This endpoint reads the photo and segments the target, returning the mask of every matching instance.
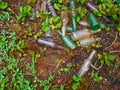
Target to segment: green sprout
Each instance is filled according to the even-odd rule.
[[[25,21],[26,17],[30,17],[32,14],[31,10],[32,12],[32,7],[28,5],[24,6],[25,7],[21,6],[19,10],[20,12],[20,13],[17,18],[18,20]]]

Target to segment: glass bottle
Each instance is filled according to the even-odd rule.
[[[98,8],[93,2],[89,1],[86,5],[93,11],[99,12]],[[111,23],[111,21],[108,17],[103,14],[102,17],[103,21],[107,23]]]
[[[62,36],[62,34],[60,30],[57,30],[58,33],[62,41],[65,45],[66,47],[72,50],[76,48],[77,47],[75,43],[68,35]]]
[[[61,11],[61,15],[62,25],[62,35],[65,36],[67,24],[68,24],[68,16],[67,11]]]
[[[92,35],[101,31],[102,30],[92,31],[94,30],[84,29],[79,31],[73,32],[71,34],[71,38],[74,40],[79,40],[90,37]]]
[[[97,38],[91,37],[92,38],[88,38],[80,40],[80,46],[83,47],[91,45],[91,44],[96,42],[100,40],[101,40],[101,38]]]
[[[96,51],[94,50],[90,53],[89,57],[84,60],[84,63],[83,63],[81,68],[77,74],[78,77],[81,77],[82,76],[89,70],[90,64],[92,60],[96,53]]]
[[[92,30],[98,30],[100,27],[100,25],[93,13],[90,13],[90,11],[87,15],[87,20]]]
[[[59,45],[53,40],[49,38],[45,38],[41,37],[37,39],[39,40],[36,42],[40,45],[45,45],[53,48],[64,49],[65,49],[63,46]]]
[[[70,0],[69,4],[72,15],[72,19],[71,17],[72,21],[73,32],[74,30],[75,32],[77,28],[76,19],[76,9],[75,11],[76,6],[74,0]]]
[[[70,33],[74,31],[73,30],[72,26],[67,26],[66,28],[66,32]]]
[[[56,13],[56,12],[51,1],[49,0],[48,0],[47,4],[46,4],[53,17],[58,15]]]
[[[115,4],[120,4],[120,0],[114,0],[115,2]]]

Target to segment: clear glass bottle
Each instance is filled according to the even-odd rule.
[[[55,41],[49,38],[45,38],[41,37],[37,39],[39,40],[36,42],[40,45],[45,45],[53,48],[64,49],[66,48],[62,46],[57,44]]]
[[[101,40],[101,38],[97,38],[91,37],[92,38],[88,38],[80,40],[80,46],[83,47],[91,45],[91,44],[96,42],[100,40]]]
[[[67,24],[68,24],[68,16],[67,11],[61,11],[61,15],[62,25],[62,35],[65,36]]]
[[[89,57],[84,60],[84,63],[83,63],[81,68],[77,74],[78,77],[81,77],[82,76],[89,70],[90,64],[92,60],[96,53],[96,51],[94,50],[90,53]]]
[[[48,0],[46,6],[47,4],[47,6],[53,17],[56,16],[57,16],[57,14],[55,10],[51,1],[49,0]]]
[[[79,40],[90,37],[92,35],[97,33],[101,31],[102,30],[92,31],[94,30],[84,29],[79,31],[73,32],[71,33],[71,37],[75,42],[75,40]]]

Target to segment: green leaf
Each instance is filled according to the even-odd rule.
[[[20,12],[20,13],[17,18],[18,20],[25,21],[25,20],[28,15],[29,18],[32,14],[31,9],[32,11],[32,7],[28,5],[27,5],[23,7],[21,6],[19,10]]]
[[[44,90],[49,90],[50,86],[45,85],[44,88]]]
[[[72,63],[68,63],[67,66],[69,68],[73,67],[72,66]]]
[[[60,4],[56,4],[55,2],[54,7],[55,9],[59,11],[60,9]]]
[[[23,7],[21,7],[19,8],[20,12],[21,13],[25,12],[24,11]]]
[[[8,7],[8,3],[6,2],[0,2],[0,9],[6,9]]]
[[[106,65],[110,66],[112,60],[113,61],[114,60],[115,56],[112,54],[107,53],[109,54],[105,53],[103,53],[105,60]]]
[[[79,82],[80,81],[80,77],[79,77],[75,75],[73,75],[72,78],[74,82]]]
[[[26,13],[29,13],[32,9],[32,7],[28,5],[24,7],[26,8],[25,9]]]
[[[117,25],[117,29],[120,33],[120,24]]]
[[[102,59],[103,57],[103,55],[102,54],[98,54],[98,59]]]
[[[78,87],[80,83],[78,82],[79,83],[74,83],[72,84],[72,88],[73,90],[77,90]]]

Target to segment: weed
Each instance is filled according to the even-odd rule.
[[[5,9],[8,7],[8,3],[3,1],[0,1],[0,9],[4,10]]]
[[[2,12],[0,15],[0,20],[8,20],[9,21],[11,17],[9,13],[7,12]]]
[[[60,72],[70,72],[71,66],[72,68],[72,63],[68,63],[66,67],[60,68],[61,69],[57,72],[60,74],[62,73]]]
[[[34,82],[39,82],[41,87],[42,85],[44,88],[44,90],[49,90],[50,88],[50,82],[53,80],[54,76],[55,75],[50,75],[47,80],[40,80],[38,77],[34,76]]]
[[[73,82],[71,88],[72,86],[72,90],[77,90],[78,87],[83,84],[84,86],[86,83],[86,82],[82,76],[80,77],[79,77],[75,75],[73,75],[72,78]]]
[[[78,7],[76,10],[77,15],[76,18],[77,23],[78,22],[86,15],[86,11],[88,11],[86,9],[82,7]]]
[[[119,22],[119,16],[120,16],[119,9],[118,7],[119,7],[119,4],[114,4],[114,1],[113,0],[106,1],[106,0],[97,0],[98,3],[100,3],[98,7],[99,7],[100,12],[98,13],[99,14],[99,16],[102,16],[101,13],[110,17],[112,21],[115,21],[112,23]],[[120,31],[120,28],[119,27],[120,25],[119,24],[117,24],[117,30]],[[111,10],[112,10],[112,11]],[[110,12],[111,11],[111,12]]]
[[[62,85],[58,88],[53,88],[50,90],[65,90],[64,86]]]
[[[63,10],[67,10],[67,7],[64,5],[60,3],[55,3],[54,6],[55,9],[59,11]]]
[[[55,16],[57,17],[53,17],[49,18],[49,21],[50,27],[52,30],[56,29],[61,28],[62,24],[61,20],[59,16]]]
[[[12,32],[7,32],[3,30],[1,33],[0,40],[0,56],[1,54],[0,61],[1,63],[0,64],[2,65],[2,69],[0,71],[0,90],[6,90],[4,89],[11,90],[30,90],[28,89],[33,90],[35,90],[36,86],[32,85],[30,81],[26,79],[25,78],[22,72],[18,67],[19,60],[14,59],[14,58],[9,55],[9,51],[13,50],[14,51],[19,45],[19,43],[16,43],[17,37],[16,39],[15,33],[11,31]],[[6,63],[7,65],[6,67],[5,65],[5,68],[3,63]],[[12,75],[12,77],[7,76],[9,75]],[[12,80],[12,81],[9,80],[13,79]],[[12,73],[9,73],[10,72]],[[10,83],[12,84],[9,84]]]
[[[21,6],[19,10],[20,12],[20,13],[17,18],[18,20],[25,21],[26,16],[27,17],[30,17],[32,14],[32,7],[28,5],[24,6],[25,7]]]
[[[120,62],[118,62],[116,61],[114,65],[115,68],[118,68],[120,66]]]
[[[98,83],[99,82],[103,79],[101,78],[103,77],[99,76],[98,71],[96,73],[95,70],[92,70],[92,76],[90,77],[93,77],[93,81]]]
[[[111,62],[114,61],[115,57],[113,54],[103,52],[102,54],[98,54],[98,59],[100,59],[101,64],[105,64],[104,63],[108,66],[110,66]]]

